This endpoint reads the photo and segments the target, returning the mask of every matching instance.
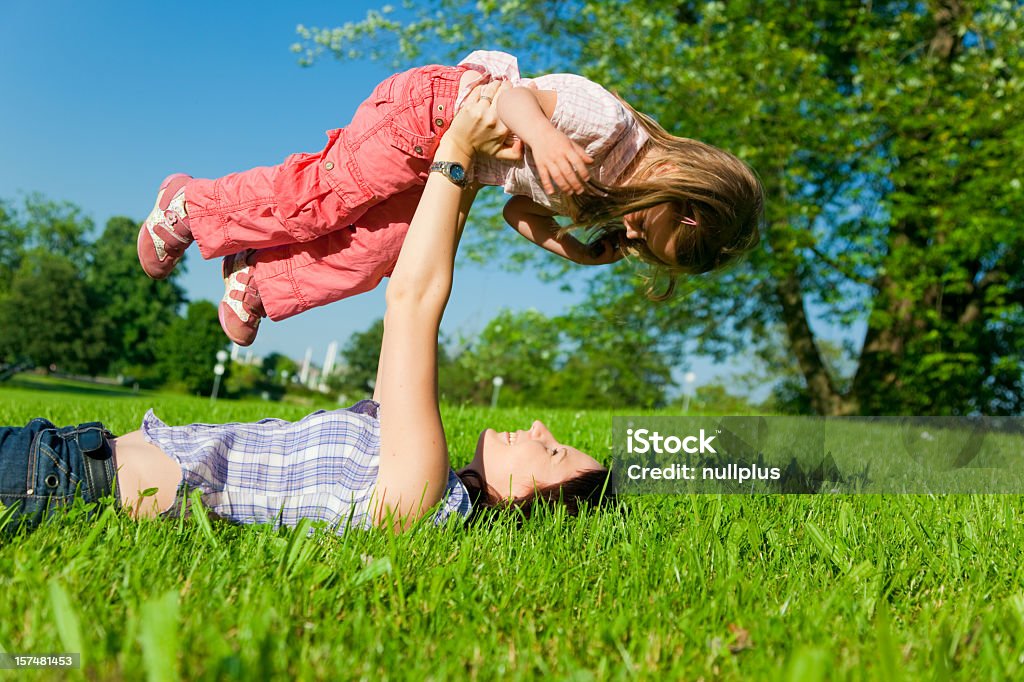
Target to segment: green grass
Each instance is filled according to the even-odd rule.
[[[0,620],[0,643],[8,652],[82,652],[88,679],[353,679],[672,679],[781,680],[1018,679],[1024,674],[1024,506],[1019,496],[681,496],[628,498],[626,516],[604,512],[575,519],[548,513],[518,529],[506,519],[488,527],[423,529],[397,537],[381,532],[354,532],[341,537],[260,527],[204,526],[199,520],[134,522],[106,509],[97,522],[85,522],[75,510],[30,534],[1,541],[0,586],[6,616]],[[60,423],[102,419],[118,432],[134,429],[150,405],[169,423],[300,417],[305,408],[263,403],[227,403],[161,395],[119,397],[0,388],[0,423],[20,423],[39,415]],[[454,409],[444,411],[456,463],[464,462],[481,427],[520,428],[539,415],[565,440],[603,457],[611,445],[611,414],[602,412]],[[65,674],[47,670],[41,677],[64,678]]]

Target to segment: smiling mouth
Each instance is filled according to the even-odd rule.
[[[498,435],[505,441],[506,445],[512,445],[516,443],[518,439],[518,432],[503,432]]]

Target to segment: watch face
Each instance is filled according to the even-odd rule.
[[[457,182],[461,182],[465,180],[465,169],[461,165],[452,163],[454,164],[450,168],[450,174],[453,180]]]

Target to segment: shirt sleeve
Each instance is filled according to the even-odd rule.
[[[517,58],[510,54],[498,51],[477,50],[467,55],[458,65],[472,69],[489,76],[493,79],[504,80],[515,82],[521,78]]]
[[[442,525],[454,514],[458,514],[464,520],[472,510],[472,505],[468,491],[454,470],[449,469],[448,479],[445,492],[439,507],[433,517],[433,524]]]
[[[583,77],[572,74],[553,74],[534,79],[538,88],[555,90],[557,94],[556,108],[551,122],[586,150],[587,154],[594,158],[597,178],[602,183],[613,184],[640,151],[650,137],[632,114],[617,97],[601,86]]]

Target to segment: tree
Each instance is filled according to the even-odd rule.
[[[665,404],[667,390],[672,386],[671,369],[663,352],[653,338],[640,329],[616,326],[609,317],[610,312],[581,309],[567,315],[549,318],[534,310],[518,312],[500,311],[454,360],[454,371],[473,378],[471,393],[466,399],[479,403],[490,401],[494,377],[502,376],[501,403],[505,405],[536,405],[570,407],[619,407],[634,406],[653,407]]]
[[[19,222],[15,211],[0,199],[0,295],[9,288],[15,272],[19,266],[24,247],[25,236],[23,227]]]
[[[51,201],[36,193],[25,196],[20,209],[0,200],[0,292],[4,291],[26,256],[30,253],[41,251],[62,255],[70,261],[79,272],[85,272],[90,262],[87,248],[88,236],[94,226],[91,220],[83,215],[78,207],[68,202]]]
[[[203,300],[189,303],[185,317],[175,317],[164,334],[155,341],[157,370],[171,384],[193,394],[207,395],[211,392],[214,379],[213,369],[216,362],[216,353],[226,348],[228,341],[220,328],[216,304]]]
[[[770,198],[764,247],[727,273],[693,280],[684,296],[643,312],[641,326],[720,358],[747,348],[772,356],[772,329],[783,328],[789,359],[798,366],[807,404],[817,413],[1019,413],[1024,407],[1024,275],[1022,215],[1024,190],[1015,169],[1024,147],[1024,7],[1019,3],[970,4],[961,0],[932,0],[926,3],[738,2],[547,0],[539,2],[437,0],[418,4],[415,16],[399,21],[386,12],[371,12],[365,20],[333,29],[300,29],[307,63],[324,51],[343,56],[399,54],[403,60],[449,60],[483,44],[509,48],[527,58],[530,71],[573,70],[613,87],[676,134],[689,134],[735,152],[760,172]],[[853,380],[845,391],[831,372],[811,323],[814,315],[847,328],[866,321],[866,337],[852,348]],[[613,300],[644,305],[636,275],[627,264],[605,269],[594,285],[593,308]]]
[[[383,334],[383,319],[378,319],[366,330],[352,334],[341,351],[342,366],[336,376],[329,379],[331,387],[352,398],[358,399],[367,398],[373,394]]]
[[[263,359],[262,368],[268,380],[273,383],[277,383],[283,385],[286,377],[295,376],[299,371],[299,365],[292,359],[282,354],[276,352],[272,352]]]
[[[752,406],[745,397],[735,395],[727,387],[717,383],[701,385],[695,389],[693,397],[688,406],[691,413],[698,412],[702,414],[734,415],[756,414],[761,412],[762,408]],[[673,403],[681,407],[685,400]]]
[[[547,402],[543,387],[555,370],[561,353],[562,342],[560,325],[535,310],[516,312],[502,310],[468,344],[456,359],[457,364],[465,369],[473,381],[473,400],[482,404],[490,400],[494,378],[500,376],[503,381],[500,397],[503,405],[541,404]]]
[[[109,370],[140,376],[151,375],[155,366],[157,341],[178,316],[177,312],[185,300],[184,292],[176,281],[182,272],[180,267],[166,280],[158,282],[150,279],[139,266],[135,247],[138,223],[122,216],[109,219],[101,237],[91,246],[92,264],[88,271],[88,281],[97,301],[97,319],[103,331],[109,362]]]
[[[558,372],[546,381],[548,404],[585,407],[661,407],[666,403],[667,393],[674,384],[668,353],[649,330],[636,323],[636,319],[622,319],[613,306],[602,308],[580,307],[559,319],[567,341],[565,357]]]
[[[0,356],[13,360],[30,359],[36,366],[57,368],[61,371],[91,373],[104,363],[104,352],[101,335],[95,321],[83,275],[68,258],[37,248],[23,254],[10,282],[9,291],[0,295]]]

